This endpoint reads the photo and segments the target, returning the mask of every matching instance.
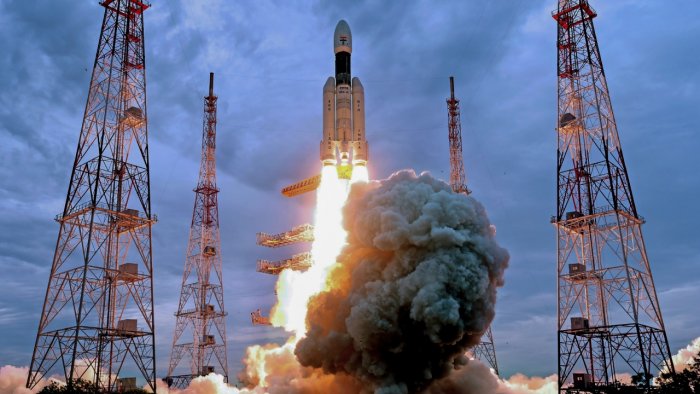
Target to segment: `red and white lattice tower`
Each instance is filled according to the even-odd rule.
[[[448,131],[450,155],[450,185],[455,193],[463,193],[467,195],[471,193],[467,186],[463,160],[461,125],[459,100],[455,98],[454,91],[454,78],[450,76],[450,98],[447,99],[448,113]],[[498,374],[498,368],[492,331],[490,325],[484,333],[480,343],[471,349],[472,355],[479,360],[484,361]]]
[[[204,113],[201,162],[198,183],[195,189],[195,200],[181,290],[171,355],[166,381],[169,385],[181,388],[187,387],[193,378],[214,372],[223,375],[228,382],[228,371],[225,318],[227,314],[224,308],[221,250],[217,196],[219,191],[216,185],[216,167],[215,150],[216,146],[217,98],[213,92],[213,73],[210,73],[209,94],[204,99]],[[184,360],[188,360],[184,373],[178,373],[178,367]]]
[[[450,76],[450,98],[447,99],[448,115],[448,133],[450,156],[450,185],[455,193],[471,194],[466,183],[466,176],[463,161],[461,126],[460,111],[459,100],[454,97],[454,78]]]
[[[151,227],[156,219],[151,210],[147,121],[143,12],[150,6],[141,0],[105,0],[100,3],[105,9],[83,121],[63,212],[57,216],[60,228],[26,386],[33,389],[41,379],[57,374],[71,385],[78,379],[96,383],[101,391],[116,391],[135,385],[135,378],[123,378],[124,375],[140,375],[151,389],[155,390],[155,363],[151,236]]]
[[[561,391],[597,392],[613,385],[620,373],[631,373],[640,386],[649,387],[654,376],[662,369],[673,371],[670,350],[641,230],[644,220],[637,212],[612,108],[593,22],[596,13],[586,0],[560,0],[553,16],[557,23],[558,71],[558,90],[557,213],[552,219],[558,233],[558,383]]]

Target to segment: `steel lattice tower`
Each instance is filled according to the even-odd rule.
[[[466,176],[463,161],[461,126],[459,100],[455,98],[454,91],[454,78],[450,76],[450,98],[447,99],[448,115],[448,134],[450,154],[450,184],[454,192],[467,194],[471,193],[467,187],[466,180]]]
[[[215,150],[216,146],[217,98],[213,92],[214,74],[210,73],[209,94],[204,99],[204,113],[201,162],[198,183],[195,191],[195,200],[178,309],[167,381],[169,385],[182,388],[186,387],[193,378],[215,372],[222,374],[228,382],[228,371],[225,322],[226,313],[224,308],[220,233],[217,196],[219,191],[216,185],[216,167]],[[175,374],[177,367],[184,358],[189,358],[189,371],[184,374]]]
[[[563,392],[573,371],[573,382],[569,391],[595,391],[615,383],[617,373],[631,372],[648,387],[653,376],[661,369],[673,370],[670,350],[641,230],[644,220],[637,212],[619,139],[593,23],[596,14],[586,0],[559,0],[557,10],[552,13],[558,28],[558,93],[557,212],[551,221],[556,225],[558,236],[558,372],[559,388]]]
[[[448,113],[448,131],[450,155],[450,185],[455,193],[463,193],[467,195],[471,193],[467,186],[463,160],[462,139],[459,100],[455,98],[454,91],[454,78],[450,76],[450,98],[447,99]],[[482,336],[480,343],[471,350],[474,357],[480,360],[487,362],[497,375],[499,374],[492,331],[490,325]]]
[[[139,0],[106,0],[101,3],[105,10],[82,126],[63,212],[56,217],[60,227],[26,387],[32,388],[43,378],[59,372],[69,384],[78,379],[96,382],[102,390],[114,391],[125,387],[124,381],[134,383],[133,379],[120,379],[121,375],[139,373],[155,392],[155,363],[152,273],[151,228],[156,219],[151,210],[147,123],[143,12],[150,6]]]

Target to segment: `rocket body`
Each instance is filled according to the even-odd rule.
[[[352,163],[352,165],[366,165],[368,157],[367,144],[365,137],[364,89],[358,77],[351,78],[351,65],[352,39],[349,25],[342,19],[336,27],[334,35],[335,69],[335,77],[329,77],[323,89],[323,139],[320,146],[320,158],[324,165],[337,165],[339,159],[341,165]]]

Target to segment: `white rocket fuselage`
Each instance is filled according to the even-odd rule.
[[[352,39],[349,27],[345,21],[341,20],[336,27],[334,35],[335,69],[335,77],[329,77],[323,89],[323,139],[321,143],[321,160],[324,165],[336,165],[340,159],[341,164],[348,164],[351,159],[353,165],[366,165],[368,157],[367,144],[365,137],[364,88],[357,77],[351,79],[350,58],[352,47]]]

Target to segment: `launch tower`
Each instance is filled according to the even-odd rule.
[[[469,195],[472,192],[467,188],[466,177],[463,161],[462,138],[459,100],[455,98],[454,91],[454,78],[450,76],[450,98],[447,99],[448,115],[448,132],[450,155],[450,185],[455,193],[461,193]],[[492,331],[490,325],[484,333],[480,343],[475,346],[472,350],[473,356],[479,360],[487,362],[497,375],[499,374]]]
[[[214,73],[210,73],[209,86],[209,93],[204,99],[204,112],[201,162],[197,186],[194,190],[195,199],[178,308],[170,361],[166,381],[168,385],[180,388],[186,388],[192,379],[215,372],[224,376],[224,380],[228,382],[228,372],[225,319],[227,314],[224,310],[221,246],[219,227],[218,204],[218,189],[216,183],[216,162],[215,155],[216,145],[217,99],[213,92]],[[176,369],[183,359],[188,359],[189,363],[187,373],[176,374]]]
[[[121,378],[125,374],[139,374],[155,392],[155,362],[151,230],[156,218],[151,209],[147,120],[143,13],[150,6],[142,0],[103,0],[104,14],[81,130],[63,212],[56,217],[60,227],[27,382],[27,388],[34,388],[40,380],[57,373],[71,386],[78,378],[96,383],[101,390],[113,392],[134,384],[135,378]]]
[[[551,222],[557,227],[558,313],[558,383],[561,392],[598,392],[612,385],[618,373],[629,372],[646,388],[660,369],[673,371],[670,350],[641,230],[644,220],[637,212],[619,138],[593,23],[596,13],[586,0],[560,0],[553,16],[557,24],[558,73],[558,92],[557,211]]]

